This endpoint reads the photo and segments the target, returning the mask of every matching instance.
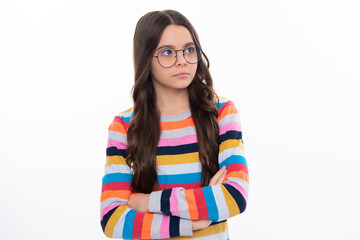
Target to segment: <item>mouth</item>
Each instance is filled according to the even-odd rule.
[[[173,75],[175,77],[185,77],[189,75],[190,74],[186,72],[183,72]]]

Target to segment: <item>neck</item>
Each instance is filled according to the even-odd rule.
[[[168,115],[179,114],[184,112],[190,108],[188,97],[188,91],[186,87],[185,89],[181,89],[164,91],[157,92],[157,104],[160,110],[160,114],[163,115]]]

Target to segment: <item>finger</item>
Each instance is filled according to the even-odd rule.
[[[223,174],[226,168],[224,165],[212,178],[209,185],[214,185],[219,184],[219,181]],[[222,182],[221,180],[220,184]]]
[[[221,176],[222,175],[222,171],[223,171],[225,166],[224,166],[212,177],[210,182],[209,185],[216,185],[218,181],[218,180]]]
[[[219,178],[216,184],[220,184],[223,183],[224,180],[227,173],[227,169],[225,169]]]
[[[223,183],[227,172],[227,170],[225,170],[222,175],[218,181],[217,185],[218,184],[219,184]]]

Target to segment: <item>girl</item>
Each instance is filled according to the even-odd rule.
[[[107,157],[102,185],[101,202],[101,225],[105,235],[111,238],[136,239],[207,239],[229,239],[227,219],[244,212],[247,202],[249,181],[238,111],[231,100],[217,96],[213,88],[213,82],[209,70],[209,60],[202,50],[198,36],[191,23],[179,12],[172,10],[150,12],[140,18],[135,29],[133,50],[135,78],[132,94],[134,106],[117,114],[108,129]]]

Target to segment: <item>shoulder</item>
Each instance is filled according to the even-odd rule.
[[[214,99],[214,103],[216,104],[219,103],[218,106],[219,117],[222,114],[226,113],[230,113],[235,111],[237,112],[236,106],[235,106],[234,102],[230,99],[225,97],[219,96],[219,101],[216,100],[218,99]]]
[[[130,121],[133,115],[133,107],[132,107],[125,110],[118,112],[113,119],[110,125],[108,130],[111,130],[123,133],[126,133],[130,123]]]

